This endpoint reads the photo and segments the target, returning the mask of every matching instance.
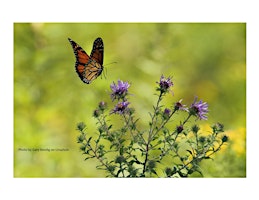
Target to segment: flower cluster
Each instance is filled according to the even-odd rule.
[[[211,134],[202,134],[200,127],[196,124],[198,120],[208,120],[208,103],[195,97],[193,102],[188,106],[183,104],[181,99],[166,106],[162,104],[164,96],[172,90],[173,84],[171,77],[166,77],[162,75],[157,83],[158,98],[153,107],[153,112],[150,112],[150,119],[147,123],[146,130],[144,125],[139,126],[139,119],[135,119],[135,111],[128,98],[130,84],[119,79],[117,83],[113,82],[110,86],[111,92],[110,97],[114,105],[112,109],[108,110],[108,106],[105,101],[101,101],[93,112],[93,116],[97,119],[97,126],[98,133],[95,140],[86,133],[86,126],[83,122],[78,123],[77,130],[82,134],[78,136],[77,142],[81,144],[80,150],[86,155],[86,159],[96,158],[99,162],[97,169],[103,169],[112,177],[159,177],[163,176],[170,177],[187,177],[196,172],[202,174],[199,165],[201,161],[209,158],[221,149],[221,148],[229,139],[227,135],[222,135],[224,127],[221,123],[217,123],[211,127],[212,131]],[[120,123],[113,126],[109,117],[116,113],[121,119]],[[176,114],[182,118],[179,123],[175,118]],[[180,146],[184,142],[184,146]],[[162,167],[162,169],[157,168]]]
[[[131,85],[127,82],[124,82],[120,80],[118,80],[118,84],[116,84],[113,82],[110,86],[110,87],[112,91],[111,95],[110,95],[113,102],[116,98],[118,101],[117,106],[116,104],[114,108],[111,112],[111,113],[120,114],[124,114],[128,109],[128,105],[131,104],[127,101],[126,97],[128,94],[128,89],[130,86]],[[121,100],[123,101],[120,101]]]
[[[98,108],[94,110],[93,115],[93,116],[97,118],[98,117],[102,114],[104,113],[104,111],[107,107],[107,103],[103,101],[101,101],[98,106]]]

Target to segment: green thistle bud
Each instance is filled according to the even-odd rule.
[[[117,156],[115,160],[115,163],[119,163],[120,164],[124,162],[125,162],[125,158],[122,156]]]
[[[84,122],[79,122],[77,125],[77,130],[82,131],[86,128],[86,126]]]
[[[225,135],[221,138],[221,139],[223,143],[227,142],[229,139],[229,137]]]
[[[198,132],[200,129],[198,125],[194,125],[192,128],[192,130],[194,133],[198,133]]]
[[[97,118],[101,115],[101,111],[97,109],[95,111],[94,109],[93,115],[96,119]]]

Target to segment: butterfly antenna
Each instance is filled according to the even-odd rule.
[[[107,79],[107,68],[104,68],[104,78]]]
[[[103,65],[106,66],[112,64],[116,64],[118,62],[113,62]]]
[[[102,66],[105,66],[104,70],[102,74],[106,80],[107,78],[107,70],[106,66],[112,64],[116,64],[118,62],[113,62],[109,63]]]

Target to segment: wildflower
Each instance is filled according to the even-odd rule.
[[[186,105],[184,105],[180,102],[182,102],[182,99],[180,100],[179,101],[175,103],[174,109],[177,110],[181,110],[188,111],[188,107],[187,109]]]
[[[168,166],[165,170],[165,172],[168,177],[172,176],[172,171]]]
[[[197,116],[200,120],[207,120],[207,116],[206,115],[208,112],[208,104],[206,102],[202,102],[202,101],[201,99],[198,103],[197,101],[197,97],[196,97],[190,108],[190,114]]]
[[[220,123],[216,123],[216,124],[212,126],[213,132],[217,134],[217,133],[222,132],[224,132],[224,125]]]
[[[222,139],[221,137],[222,143],[223,143],[228,141],[229,139],[230,138],[226,135],[223,135]]]
[[[171,89],[169,88],[173,86],[173,81],[172,83],[171,77],[165,78],[163,74],[160,78],[160,81],[156,83],[160,84],[158,85],[160,86],[156,89],[159,91],[161,91],[161,93],[165,93],[169,91]]]
[[[206,137],[204,136],[200,136],[199,138],[199,142],[203,144],[204,144],[205,140],[206,142]]]
[[[180,133],[184,130],[183,125],[179,125],[181,126],[177,126],[177,129],[176,127],[177,130],[178,135]]]
[[[83,122],[81,122],[77,124],[77,130],[82,131],[86,128],[86,124]]]
[[[131,85],[127,82],[124,82],[120,80],[118,80],[118,84],[117,85],[113,82],[110,86],[110,87],[112,91],[111,96],[112,100],[117,99],[124,99],[127,94],[128,94],[128,89],[130,86]]]
[[[122,101],[124,102],[119,102],[112,111],[111,114],[113,113],[120,114],[124,114],[125,112],[128,108],[127,107],[129,104],[129,102],[126,102]]]
[[[80,134],[77,138],[77,142],[79,143],[83,143],[83,141],[84,141],[86,137],[85,134]]]
[[[103,101],[101,101],[98,106],[101,111],[104,111],[107,107],[107,103]]]
[[[115,163],[120,163],[120,164],[126,161],[126,160],[123,156],[119,155],[121,156],[117,156],[115,160]]]
[[[135,109],[133,108],[128,108],[128,110],[127,110],[129,114],[129,115],[133,115],[135,111]]]
[[[94,109],[93,116],[96,118],[98,118],[101,114],[100,110],[96,109],[95,111]]]
[[[148,168],[150,171],[156,167],[156,162],[153,160],[149,160],[148,164]]]
[[[196,125],[193,125],[191,129],[192,131],[193,132],[197,134],[200,129],[200,127],[199,126],[195,124]]]
[[[163,119],[168,120],[170,116],[171,112],[171,110],[167,108],[166,107],[162,115],[163,117]]]

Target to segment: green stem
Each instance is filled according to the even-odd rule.
[[[98,161],[99,159],[99,161],[102,165],[106,167],[107,171],[108,171],[109,166],[105,163],[103,161],[102,157],[99,157],[98,153],[97,155],[97,143],[95,148],[94,150],[90,144],[88,146],[91,151],[93,152],[94,156]],[[109,171],[113,177],[116,177],[116,174],[112,173],[114,172]]]
[[[143,171],[142,173],[144,177],[145,175],[145,174],[147,166],[148,159],[149,153],[150,148],[149,147],[153,137],[153,132],[156,126],[157,122],[157,114],[159,106],[160,103],[162,99],[163,94],[160,90],[160,94],[158,100],[154,109],[154,113],[151,119],[151,122],[149,131],[148,135],[148,139],[146,143],[145,154],[145,158],[143,166]]]

